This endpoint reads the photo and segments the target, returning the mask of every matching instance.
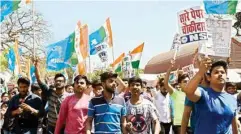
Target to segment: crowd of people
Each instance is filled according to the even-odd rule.
[[[158,77],[156,81],[152,85],[147,86],[147,83],[140,78],[136,76],[126,79],[122,79],[115,73],[111,71],[107,71],[101,74],[99,79],[90,81],[85,75],[78,75],[74,78],[73,83],[66,85],[66,77],[62,74],[56,74],[54,78],[54,85],[48,85],[43,82],[40,76],[39,66],[37,60],[35,64],[36,69],[35,72],[37,83],[31,84],[28,78],[20,77],[17,82],[17,87],[1,95],[1,133],[6,134],[90,134],[94,133],[101,134],[107,133],[112,134],[167,134],[171,133],[178,134],[237,134],[240,126],[239,115],[241,94],[238,94],[236,84],[227,81],[227,74],[228,64],[224,61],[214,61],[208,57],[199,62],[199,71],[191,78],[185,73],[177,71],[177,80],[173,83],[168,80],[174,68],[175,62],[171,62],[166,74]]]

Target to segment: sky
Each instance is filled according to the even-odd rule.
[[[43,15],[44,20],[46,20],[50,26],[49,28],[52,34],[51,39],[44,45],[52,44],[65,38],[74,31],[77,21],[80,20],[82,24],[88,24],[89,28],[89,33],[93,32],[99,28],[105,22],[106,18],[110,17],[113,35],[114,51],[114,57],[117,58],[121,53],[125,52],[127,53],[142,43],[145,42],[144,50],[142,56],[140,68],[144,68],[148,61],[153,57],[163,52],[169,51],[171,47],[174,35],[178,32],[177,21],[177,12],[195,6],[200,6],[203,2],[196,0],[184,1],[178,0],[180,1],[149,1],[144,1],[34,1],[34,8]]]

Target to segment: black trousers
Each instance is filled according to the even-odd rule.
[[[161,121],[160,126],[161,126],[161,130],[160,134],[169,134],[172,123],[171,122],[169,123],[162,123]]]

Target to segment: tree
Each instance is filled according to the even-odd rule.
[[[21,48],[23,52],[23,56],[30,56],[32,57],[34,53],[33,48],[33,42],[35,45],[35,49],[36,55],[41,55],[45,53],[43,43],[49,39],[51,34],[49,32],[47,23],[43,18],[41,14],[35,11],[34,14],[31,9],[21,8],[12,13],[8,16],[3,21],[1,25],[1,48],[0,52],[8,48],[13,44],[14,44],[16,38],[19,42],[19,48]]]
[[[237,12],[239,13],[236,13],[235,17],[237,21],[234,23],[233,27],[235,28],[237,32],[236,31],[236,36],[241,36],[240,29],[241,31],[241,12]]]

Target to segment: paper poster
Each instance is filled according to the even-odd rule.
[[[207,40],[207,30],[205,20],[205,13],[198,5],[197,7],[193,7],[182,11],[178,12],[178,23],[180,36],[181,44],[185,44],[200,41]]]
[[[200,45],[200,50],[199,52],[204,54],[209,55],[220,57],[230,57],[230,53],[231,49],[230,45],[231,43],[231,36],[232,20],[221,20],[211,19],[207,19],[207,22],[206,20],[209,35],[207,43],[203,43],[201,47]]]

